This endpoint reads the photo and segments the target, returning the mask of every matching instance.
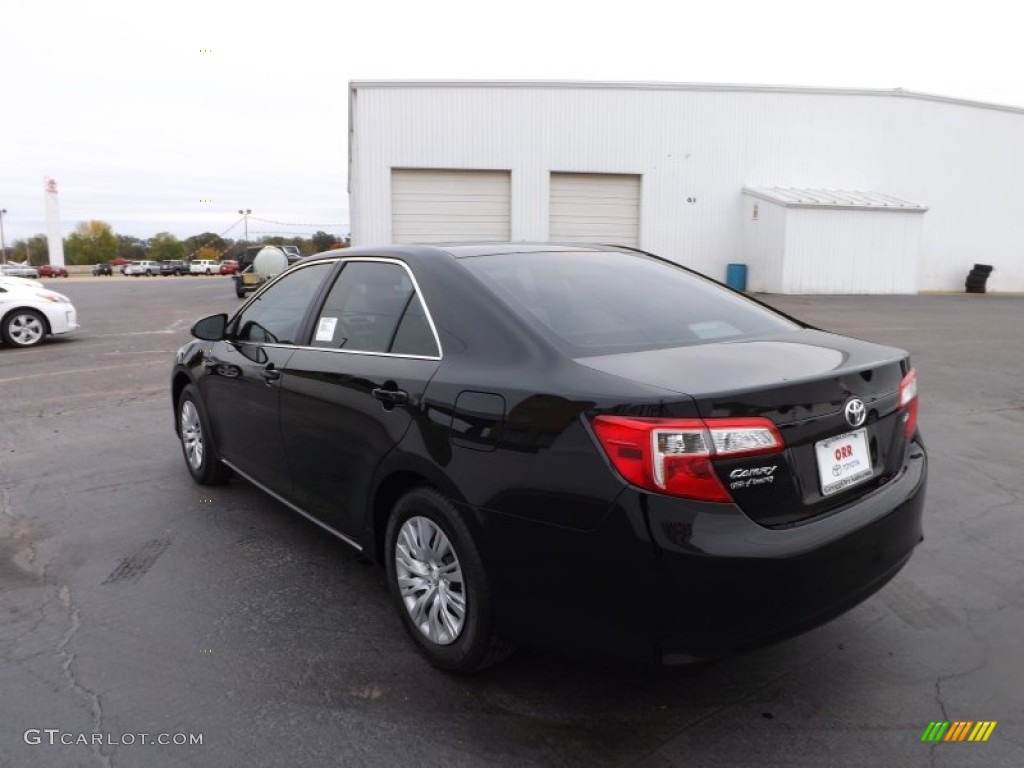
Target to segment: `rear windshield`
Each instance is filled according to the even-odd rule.
[[[461,262],[519,315],[576,354],[592,355],[709,343],[771,334],[798,328],[797,324],[694,273],[652,257],[632,252],[553,252],[513,253],[463,258]]]

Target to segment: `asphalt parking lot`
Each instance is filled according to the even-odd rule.
[[[920,375],[922,430],[932,458],[924,542],[895,581],[855,610],[804,636],[689,674],[640,675],[528,649],[473,679],[447,677],[428,666],[407,641],[378,569],[241,480],[210,490],[192,484],[174,435],[167,385],[171,358],[197,317],[238,306],[228,278],[64,279],[52,286],[73,298],[83,326],[79,333],[32,350],[0,350],[0,767],[501,765],[505,766],[1019,766],[1024,764],[1024,449],[1024,298],[993,295],[894,297],[765,297],[769,303],[821,327],[910,349]],[[998,721],[987,743],[921,743],[930,721]],[[167,735],[201,743],[143,743]]]

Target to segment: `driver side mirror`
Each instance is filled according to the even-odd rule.
[[[220,341],[224,339],[228,320],[227,315],[223,313],[203,318],[195,323],[190,330],[191,335],[197,339],[209,341]]]

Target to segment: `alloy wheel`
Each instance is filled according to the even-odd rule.
[[[39,316],[33,313],[16,314],[10,319],[7,330],[10,341],[19,346],[30,346],[40,342],[45,333],[45,327]]]
[[[414,624],[427,639],[439,645],[450,645],[457,640],[465,624],[467,604],[465,583],[461,566],[450,540],[441,528],[429,518],[414,515],[403,523],[395,544],[394,560],[396,577],[402,601]]]
[[[181,438],[187,460],[192,469],[198,471],[202,467],[204,455],[204,444],[201,424],[196,406],[189,398],[182,401],[180,418]]]

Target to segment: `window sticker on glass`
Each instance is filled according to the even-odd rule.
[[[689,324],[689,329],[698,339],[708,339],[723,338],[738,335],[741,333],[738,329],[729,323],[724,321],[707,321]]]
[[[333,341],[335,329],[337,324],[337,317],[321,317],[319,323],[316,334],[315,340],[319,342],[328,342]]]

